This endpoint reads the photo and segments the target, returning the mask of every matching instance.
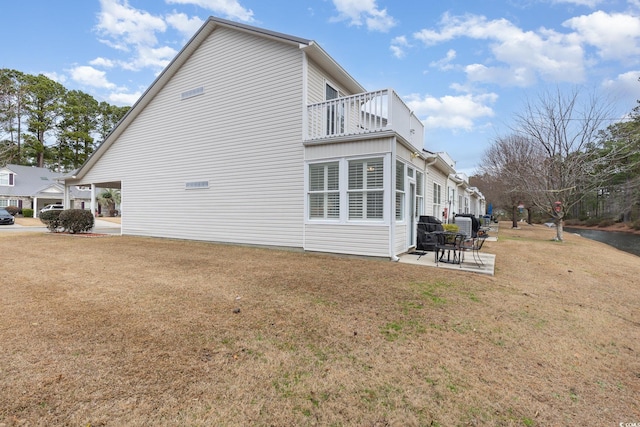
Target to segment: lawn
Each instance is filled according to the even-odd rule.
[[[0,322],[0,425],[131,426],[221,425],[284,426],[445,426],[468,425],[490,426],[611,425],[640,422],[640,289],[639,258],[567,233],[565,243],[551,242],[556,232],[541,226],[512,230],[503,222],[498,242],[488,242],[484,249],[497,255],[495,277],[377,260],[207,243],[120,236],[90,238],[42,233],[0,233],[4,255],[0,261],[2,316]]]

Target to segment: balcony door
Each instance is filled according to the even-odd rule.
[[[327,103],[327,123],[326,132],[327,136],[344,133],[344,105],[338,101],[337,101]],[[339,98],[339,94],[338,90],[327,83],[326,85],[325,98],[326,101],[336,100]]]

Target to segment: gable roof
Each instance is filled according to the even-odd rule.
[[[206,21],[169,64],[165,68],[108,135],[103,142],[76,172],[65,179],[75,181],[81,179],[103,154],[143,110],[215,29],[221,27],[245,32],[296,46],[310,58],[317,63],[334,77],[336,81],[353,93],[361,93],[367,91],[352,77],[316,43],[312,40],[305,39],[215,17],[210,17]]]
[[[64,194],[64,186],[59,182],[63,175],[45,168],[41,168],[33,166],[25,166],[12,164],[8,164],[0,168],[0,172],[7,171],[14,174],[14,186],[0,186],[0,195],[4,196],[25,197],[42,197],[48,194]],[[90,198],[90,190],[82,190],[75,187],[70,187],[70,194],[72,198]]]
[[[47,187],[52,184],[56,184],[56,179],[61,177],[61,173],[57,173],[45,168],[9,164],[0,169],[0,171],[8,171],[15,174],[13,186],[0,186],[0,194],[10,196],[31,196],[38,193],[43,187]]]

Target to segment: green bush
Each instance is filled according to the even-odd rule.
[[[598,227],[607,227],[615,224],[615,221],[612,219],[604,219],[598,223]]]
[[[33,209],[29,208],[23,208],[22,211],[23,217],[28,218],[32,218],[34,213]]]
[[[635,229],[636,230],[640,230],[640,220],[636,220],[631,224],[631,228]]]
[[[459,226],[456,224],[442,224],[444,231],[448,232],[452,232],[455,233],[459,232]]]
[[[591,227],[595,226],[599,224],[601,220],[598,218],[589,218],[585,221],[585,225],[589,227]]]
[[[46,226],[51,232],[59,232],[62,226],[60,219],[60,214],[64,211],[56,210],[51,210],[40,213],[40,219]]]
[[[14,216],[21,210],[18,207],[11,205],[7,206],[5,208],[9,214],[10,214]]]
[[[71,209],[67,210],[63,210],[60,214],[59,219],[64,231],[73,234],[87,232],[93,228],[94,224],[94,218],[90,211],[81,209]]]

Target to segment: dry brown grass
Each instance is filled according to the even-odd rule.
[[[565,244],[550,241],[556,232],[541,226],[510,230],[505,222],[498,241],[484,246],[498,257],[495,277],[382,261],[204,243],[128,237],[83,238],[37,233],[2,233],[0,344],[0,425],[146,426],[205,425],[334,425],[385,426],[522,425],[526,426],[611,425],[640,421],[640,345],[638,257],[568,234]]]

